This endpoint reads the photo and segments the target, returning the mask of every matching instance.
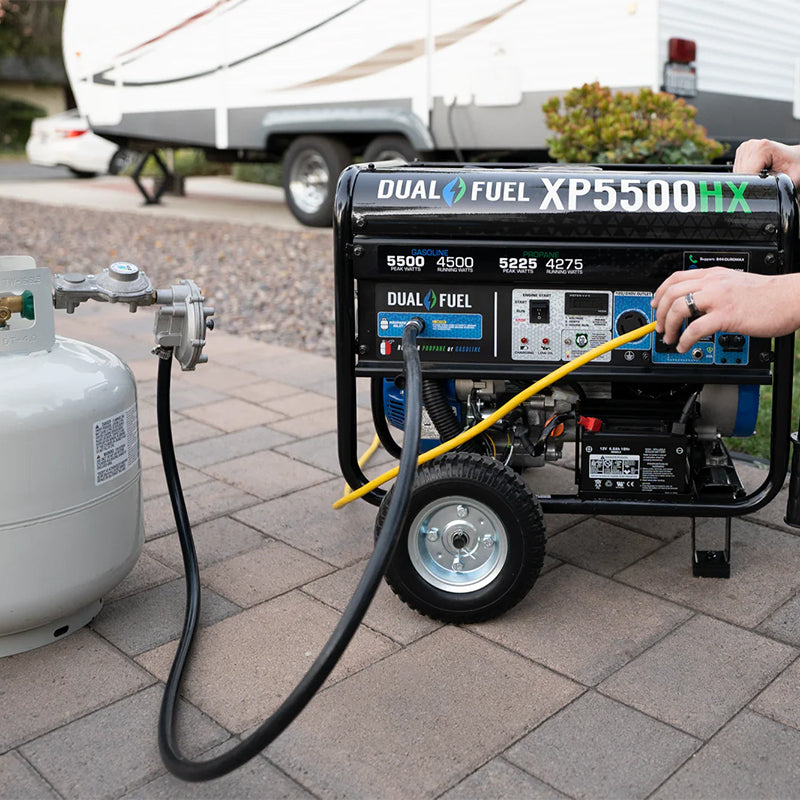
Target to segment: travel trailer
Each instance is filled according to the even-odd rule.
[[[615,88],[660,87],[689,98],[712,137],[734,144],[753,135],[800,141],[797,44],[792,0],[730,0],[724,4],[703,0],[572,0],[556,3],[539,0],[171,0],[167,3],[144,0],[124,7],[104,0],[67,0],[63,32],[64,59],[77,104],[96,132],[130,148],[198,146],[211,158],[233,161],[282,161],[287,201],[296,217],[308,225],[329,225],[336,177],[345,165],[356,160],[541,160],[546,154],[547,131],[540,106],[551,96],[593,80]]]

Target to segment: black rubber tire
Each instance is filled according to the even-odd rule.
[[[420,467],[413,487],[410,507],[399,542],[386,574],[387,583],[403,601],[418,612],[444,622],[475,623],[496,617],[514,606],[526,596],[538,577],[543,563],[546,537],[542,513],[538,500],[518,475],[492,458],[471,453],[448,453]],[[507,547],[504,557],[498,557],[496,567],[486,566],[481,582],[474,591],[469,588],[471,571],[457,573],[451,569],[442,570],[443,580],[424,564],[427,557],[434,570],[438,570],[436,547],[448,560],[453,554],[445,550],[445,540],[464,532],[454,514],[443,530],[440,545],[429,545],[420,532],[426,526],[421,515],[443,506],[442,517],[431,511],[430,520],[441,521],[463,503],[489,530],[492,526],[482,508],[499,523],[498,539],[503,538]],[[389,491],[381,505],[375,524],[376,537],[381,529],[393,491]],[[465,585],[459,587],[456,582],[463,578]],[[474,571],[477,579],[482,574]]]
[[[113,175],[117,175],[121,174],[135,163],[136,159],[136,154],[132,151],[128,150],[124,148],[120,148],[115,152],[110,161],[108,169],[108,174]]]
[[[410,163],[419,157],[418,153],[405,137],[396,135],[377,136],[369,142],[362,156],[363,162],[376,162],[400,158]]]
[[[322,136],[301,136],[293,141],[283,156],[283,185],[287,204],[295,217],[303,224],[314,227],[328,227],[332,225],[333,206],[337,181],[341,172],[353,160],[350,150],[339,140]]]
[[[68,167],[69,170],[73,176],[73,177],[81,179],[90,179],[96,177],[98,173],[95,172],[78,170],[71,167]]]

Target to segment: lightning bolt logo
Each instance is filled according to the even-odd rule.
[[[456,177],[442,189],[442,196],[449,207],[451,207],[460,200],[461,200],[466,191],[466,185],[464,181],[461,177]]]
[[[430,291],[425,295],[423,302],[426,309],[430,311],[436,305],[437,299],[436,293],[432,290],[428,290]]]

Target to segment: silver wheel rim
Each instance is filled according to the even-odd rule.
[[[320,210],[328,198],[330,179],[330,172],[323,157],[316,150],[306,150],[301,152],[292,165],[290,175],[289,190],[296,206],[304,213],[313,214]]]
[[[473,592],[490,584],[502,571],[508,556],[508,538],[504,527],[495,513],[483,503],[461,496],[448,496],[425,505],[412,521],[408,536],[408,548],[411,561],[418,573],[426,582],[439,589],[455,593]]]

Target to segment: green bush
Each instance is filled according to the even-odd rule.
[[[191,148],[178,148],[171,151],[175,174],[182,177],[193,176],[203,176],[230,175],[232,166],[228,163],[219,163],[207,160],[202,150]],[[161,172],[154,160],[149,158],[141,174],[147,177],[161,177]],[[169,166],[170,159],[168,150],[159,149],[158,153],[165,165]],[[124,170],[123,174],[131,174],[138,158]]]
[[[281,165],[271,163],[234,163],[209,161],[202,150],[191,148],[178,148],[173,151],[175,173],[180,176],[198,176],[231,175],[235,180],[276,185],[281,186]],[[160,172],[151,158],[145,166],[142,174],[149,177],[160,176]],[[167,151],[160,150],[161,158],[168,164]],[[126,173],[132,172],[133,166],[127,168]]]
[[[233,168],[233,178],[239,181],[261,183],[279,186],[282,185],[282,172],[280,164],[270,163],[236,163]]]
[[[0,152],[17,152],[23,150],[30,133],[31,125],[34,118],[46,116],[46,111],[40,107],[12,98],[0,95],[0,120],[2,120],[2,127],[0,127]]]
[[[183,176],[203,176],[230,175],[231,167],[230,163],[220,163],[207,160],[202,150],[190,148],[179,148],[174,151],[174,162],[176,174]]]
[[[696,109],[670,94],[643,88],[637,93],[619,91],[615,93],[596,82],[571,89],[563,97],[553,96],[542,106],[548,127],[558,135],[547,140],[550,156],[560,162],[695,164],[708,163],[722,155],[725,149],[722,144],[708,137],[706,130],[695,122]]]

